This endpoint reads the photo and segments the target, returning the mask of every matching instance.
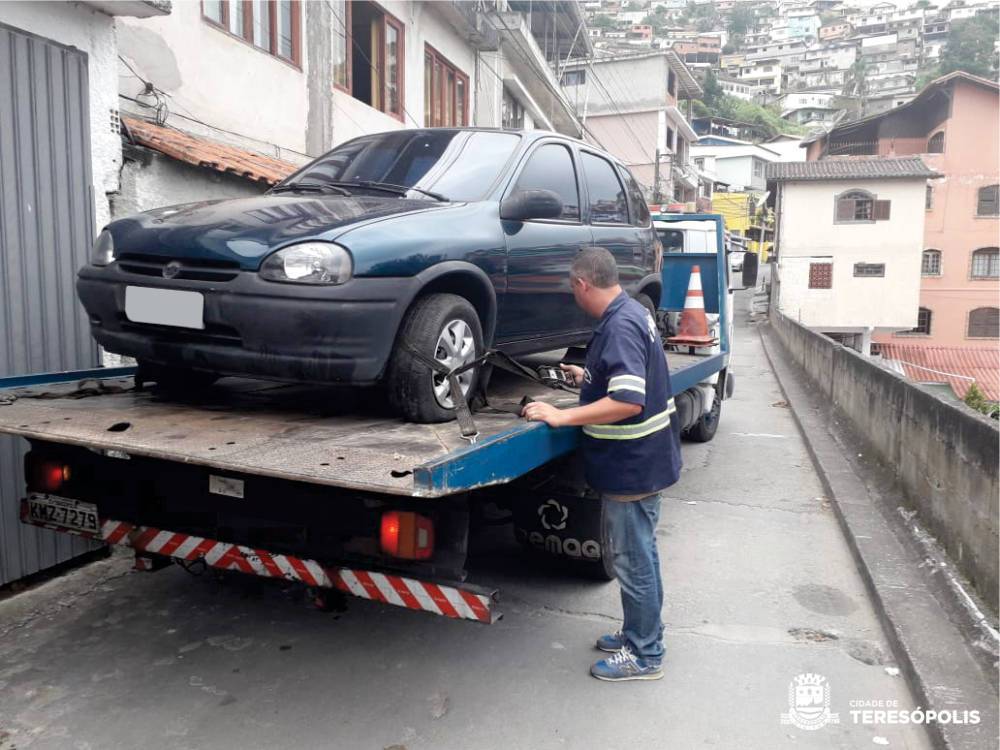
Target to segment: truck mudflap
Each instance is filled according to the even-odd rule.
[[[400,607],[428,612],[447,617],[494,624],[502,615],[494,609],[499,597],[498,590],[464,584],[460,587],[371,570],[326,566],[317,561],[197,536],[104,518],[97,520],[98,531],[81,530],[30,518],[28,500],[21,501],[20,516],[23,523],[132,548],[137,554],[137,568],[145,569],[149,555],[191,563],[201,561],[208,566],[223,570],[233,570],[247,574],[299,582],[311,587],[336,589],[350,595]]]

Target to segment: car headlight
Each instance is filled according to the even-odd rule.
[[[307,242],[287,247],[272,254],[265,260],[260,269],[260,276],[268,280],[295,283],[329,285],[343,284],[352,277],[352,259],[347,250],[335,244],[324,242]]]
[[[96,266],[108,266],[114,259],[114,243],[111,233],[105,229],[99,235],[95,241],[92,251],[91,258],[91,263]]]

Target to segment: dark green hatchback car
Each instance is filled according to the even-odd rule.
[[[567,273],[576,251],[587,245],[603,245],[616,255],[624,287],[652,307],[660,295],[658,243],[640,187],[620,161],[589,145],[551,132],[466,129],[400,130],[357,138],[316,159],[261,197],[201,202],[161,208],[112,222],[97,238],[91,263],[80,270],[77,288],[98,343],[111,352],[132,356],[162,384],[203,384],[227,374],[306,382],[388,386],[390,400],[409,421],[448,421],[455,413],[447,380],[411,354],[416,349],[452,369],[495,347],[514,355],[584,344],[592,327],[573,302]],[[476,373],[471,369],[459,377],[464,392],[472,388]]]

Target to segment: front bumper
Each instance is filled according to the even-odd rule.
[[[252,272],[241,272],[225,283],[182,279],[167,280],[125,272],[115,263],[106,267],[84,267],[78,275],[77,292],[90,320],[93,338],[106,350],[147,362],[227,374],[321,383],[370,384],[379,380],[388,362],[401,319],[419,289],[416,278],[356,278],[340,286],[324,287],[268,282]],[[128,285],[196,291],[204,294],[204,330],[196,330],[129,322],[125,315],[125,290]]]

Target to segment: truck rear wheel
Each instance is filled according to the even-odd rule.
[[[716,391],[711,409],[706,413],[702,413],[694,424],[684,432],[684,436],[688,439],[695,442],[710,442],[714,437],[718,427],[721,416],[721,406],[722,400],[717,389]]]
[[[418,423],[438,423],[455,419],[455,408],[447,378],[416,358],[409,349],[415,349],[450,369],[469,363],[482,355],[484,348],[481,324],[473,306],[465,298],[452,294],[432,294],[418,300],[408,312],[401,327],[390,363],[387,377],[388,395],[393,408],[408,421]],[[478,370],[478,366],[458,375],[462,392],[467,396],[473,392]]]

